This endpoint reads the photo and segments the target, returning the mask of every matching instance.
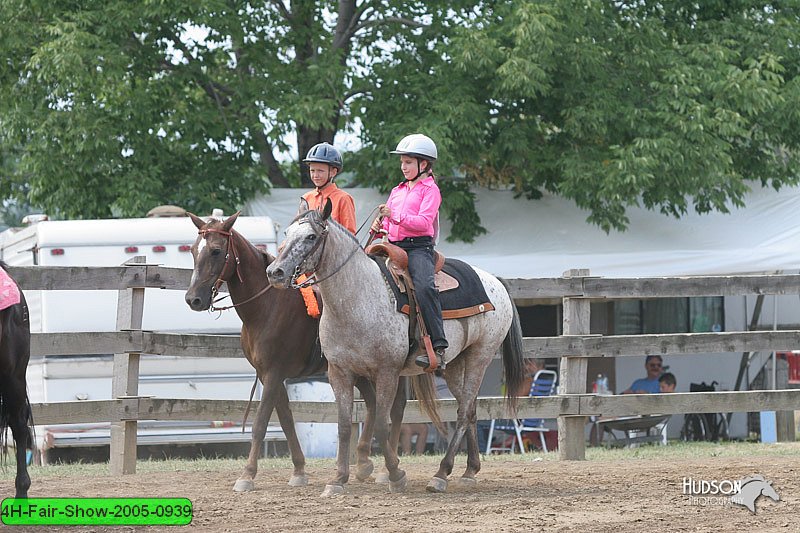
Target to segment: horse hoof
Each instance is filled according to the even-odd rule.
[[[368,462],[358,466],[355,474],[357,479],[362,482],[367,481],[372,474],[374,470],[374,466],[372,462]]]
[[[247,479],[238,479],[235,484],[233,490],[236,492],[249,492],[254,490],[254,484],[253,480]]]
[[[446,492],[448,481],[437,477],[433,477],[426,487],[426,491],[434,493],[442,493]]]
[[[383,484],[390,483],[390,481],[388,473],[384,471],[378,473],[375,477],[375,483],[378,484]]]
[[[300,487],[308,485],[308,476],[304,475],[292,475],[288,483],[289,487]]]
[[[332,497],[332,496],[344,494],[345,490],[344,486],[342,485],[327,484],[324,490],[321,495],[321,497]]]
[[[459,485],[466,487],[473,487],[477,485],[478,483],[477,479],[470,477],[460,477],[462,478],[458,478],[458,481]]]
[[[408,478],[404,472],[403,475],[399,480],[395,481],[390,481],[389,484],[390,493],[404,493],[408,485]]]

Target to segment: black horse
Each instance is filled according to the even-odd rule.
[[[26,498],[31,482],[27,469],[26,453],[28,449],[32,449],[34,444],[32,429],[33,425],[32,413],[27,393],[26,372],[30,354],[30,326],[28,308],[24,296],[20,290],[20,302],[0,311],[0,442],[4,457],[7,452],[6,433],[10,426],[15,443],[17,470],[15,481],[16,498]],[[7,265],[0,260],[0,267],[7,271]]]

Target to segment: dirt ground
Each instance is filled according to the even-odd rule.
[[[234,493],[231,489],[240,469],[203,472],[142,473],[117,479],[107,476],[77,477],[45,477],[34,480],[30,497],[189,497],[194,505],[194,519],[189,529],[201,531],[411,531],[442,532],[577,531],[800,531],[800,485],[798,455],[743,457],[705,457],[701,459],[679,459],[647,458],[569,462],[535,459],[531,456],[493,457],[485,461],[477,485],[466,489],[455,482],[465,463],[461,456],[446,494],[427,494],[425,486],[437,467],[435,462],[407,462],[403,465],[412,484],[405,494],[389,494],[386,484],[351,482],[345,495],[321,499],[320,494],[332,473],[333,461],[317,461],[308,470],[311,480],[307,487],[291,488],[286,485],[291,472],[288,467],[270,471],[262,467],[257,479],[254,493]],[[706,480],[737,480],[751,474],[761,474],[772,483],[782,500],[777,503],[763,496],[758,499],[756,515],[743,507],[691,505],[681,491],[684,477]],[[135,528],[70,528],[62,531],[131,531]],[[13,481],[1,480],[0,491],[5,494],[13,493]],[[180,527],[147,529],[151,531],[181,531]]]

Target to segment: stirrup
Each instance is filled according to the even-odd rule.
[[[419,355],[415,360],[415,364],[425,369],[425,371],[431,371],[431,363],[427,354]],[[438,364],[435,370],[437,371],[445,369],[446,365],[444,355],[444,348],[437,348],[434,352],[437,359]]]

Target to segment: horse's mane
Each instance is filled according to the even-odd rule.
[[[262,261],[265,268],[275,260],[275,257],[271,255],[268,251],[262,250],[257,247],[239,232],[232,228],[231,231],[232,235],[241,241],[245,243],[250,248],[255,251],[258,256]]]
[[[290,225],[294,224],[294,223],[303,218],[309,215],[313,210],[309,209],[298,213],[292,220],[289,224]]]
[[[6,270],[9,268],[7,263],[6,263],[2,260],[0,260],[0,267]]]
[[[333,220],[334,219],[329,219],[329,223],[341,229],[343,233],[347,235],[360,249],[361,245],[356,236],[352,233],[346,228],[337,221]]]
[[[243,242],[249,247],[256,251],[259,256],[262,257],[262,261],[265,265],[265,268],[275,260],[275,257],[271,255],[268,251],[259,249],[248,239],[234,228],[231,228],[231,235]],[[223,225],[224,221],[213,219],[207,223],[206,227],[212,227],[215,229]]]

